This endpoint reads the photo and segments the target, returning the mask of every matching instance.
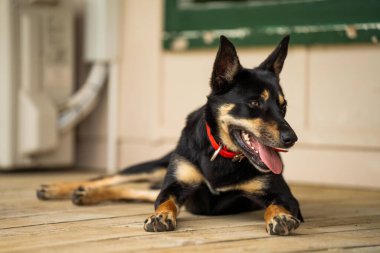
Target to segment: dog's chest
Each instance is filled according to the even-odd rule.
[[[205,183],[212,193],[217,193],[226,189],[232,189],[236,186],[255,179],[259,177],[257,171],[249,163],[236,161],[234,162],[223,159],[217,159],[212,162],[206,161],[201,164]]]

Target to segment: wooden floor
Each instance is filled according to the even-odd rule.
[[[47,202],[36,200],[35,189],[40,183],[85,178],[94,175],[89,172],[68,172],[10,173],[0,174],[0,252],[73,252],[93,253],[102,252],[208,252],[343,252],[380,252],[380,191],[373,191],[292,185],[293,191],[300,201],[302,210],[306,221],[297,231],[296,235],[286,237],[268,236],[265,232],[263,221],[263,211],[238,215],[213,217],[195,216],[184,211],[180,214],[178,231],[163,233],[148,233],[143,231],[142,224],[144,220],[153,210],[152,204],[138,203],[110,203],[105,205],[90,207],[75,207],[68,201],[55,201]]]

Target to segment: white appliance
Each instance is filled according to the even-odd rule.
[[[73,132],[74,126],[90,112],[95,105],[106,78],[108,68],[115,69],[114,59],[116,54],[116,45],[118,0],[89,0],[84,2],[87,11],[86,20],[86,59],[93,62],[93,67],[86,82],[77,93],[73,95],[74,53],[74,12],[72,0],[0,0],[0,164],[0,170],[34,167],[56,168],[58,166],[68,166],[74,164],[74,149]],[[109,144],[109,152],[113,152],[114,135],[111,128]],[[110,155],[109,167],[115,167],[115,163]],[[115,95],[115,87],[109,93]],[[113,111],[109,119],[115,118]],[[114,126],[116,122],[110,122],[109,126]],[[111,104],[109,108],[116,106]]]

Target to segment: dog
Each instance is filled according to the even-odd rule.
[[[280,84],[280,74],[288,52],[289,36],[284,37],[275,49],[257,68],[244,68],[240,63],[235,47],[225,36],[221,36],[219,47],[213,67],[210,83],[211,89],[205,105],[188,115],[187,120],[175,149],[160,159],[132,166],[116,174],[97,178],[87,181],[41,185],[37,192],[37,197],[42,200],[72,198],[73,203],[77,205],[97,204],[103,201],[126,200],[135,200],[155,202],[155,213],[145,220],[143,227],[147,232],[158,232],[175,230],[181,206],[185,206],[187,210],[194,214],[207,215],[223,215],[265,209],[264,218],[267,232],[271,235],[287,235],[292,233],[303,221],[298,201],[292,194],[282,175],[283,165],[279,152],[286,152],[298,140],[294,131],[285,119],[287,103]],[[155,185],[160,181],[161,189],[134,189],[120,184],[134,181],[148,181]]]

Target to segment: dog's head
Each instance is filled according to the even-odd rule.
[[[221,35],[219,48],[214,65],[211,80],[211,93],[208,97],[208,107],[212,115],[214,127],[220,140],[228,149],[243,153],[259,171],[281,174],[283,165],[278,153],[291,147],[297,140],[297,136],[285,119],[287,103],[279,83],[279,76],[287,55],[289,36],[285,37],[275,49],[257,68],[245,68],[241,66],[234,45],[225,37]]]

